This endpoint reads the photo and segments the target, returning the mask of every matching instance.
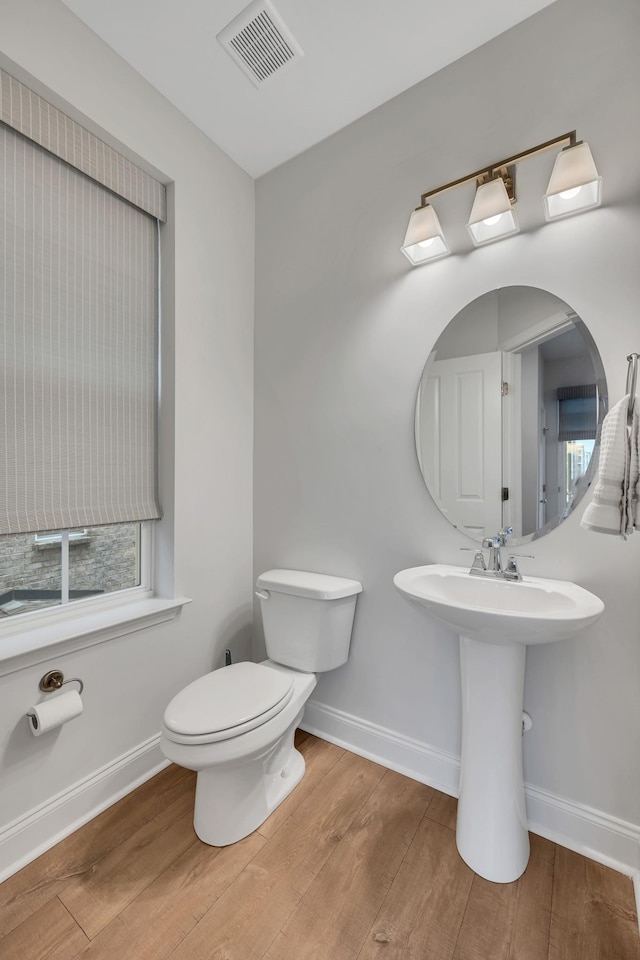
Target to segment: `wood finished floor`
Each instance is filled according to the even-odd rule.
[[[298,745],[308,765],[303,781],[277,811],[252,835],[232,847],[214,848],[201,843],[193,833],[192,814],[195,775],[172,765],[0,885],[0,957],[5,960],[333,960],[640,960],[640,941],[631,880],[532,834],[530,863],[522,879],[502,886],[482,880],[461,861],[454,846],[455,801],[447,796],[314,737],[299,732]]]

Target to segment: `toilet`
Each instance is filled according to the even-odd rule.
[[[294,570],[274,569],[258,577],[256,593],[260,600],[268,659],[260,663],[240,662],[213,671],[191,683],[173,698],[164,712],[160,745],[165,757],[177,764],[197,772],[194,818],[195,832],[202,841],[218,847],[234,843],[254,831],[300,782],[305,770],[304,758],[294,746],[294,734],[304,712],[305,703],[316,685],[316,674],[332,670],[347,662],[357,597],[363,586],[355,580]]]

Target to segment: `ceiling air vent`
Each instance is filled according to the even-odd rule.
[[[223,30],[218,34],[217,39],[232,57],[256,87],[262,87],[263,83],[302,57],[303,51],[269,0],[256,0],[247,7]]]

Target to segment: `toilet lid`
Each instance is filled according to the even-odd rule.
[[[209,673],[190,684],[174,697],[167,707],[164,716],[165,734],[179,742],[202,743],[231,738],[259,726],[281,711],[291,698],[293,690],[293,680],[290,675],[252,662],[240,662]]]

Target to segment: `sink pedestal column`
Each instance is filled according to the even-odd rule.
[[[524,872],[529,858],[529,846],[522,771],[522,719],[526,646],[520,643],[498,644],[460,636],[462,695],[462,753],[456,836],[458,850],[462,858],[474,871],[487,880],[505,883],[514,881]]]

